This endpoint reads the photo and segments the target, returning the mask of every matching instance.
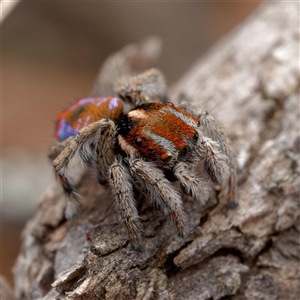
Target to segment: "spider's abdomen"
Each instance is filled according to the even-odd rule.
[[[56,138],[60,141],[64,140],[71,136],[75,136],[82,128],[90,124],[103,118],[107,118],[114,121],[118,119],[121,115],[123,111],[123,102],[119,98],[113,97],[103,97],[99,98],[85,98],[78,101],[73,105],[64,111],[60,113],[57,119],[56,128]]]
[[[154,160],[168,161],[173,158],[177,157],[182,153],[186,152],[189,146],[193,144],[198,135],[196,128],[200,119],[194,117],[183,109],[177,107],[170,103],[163,104],[161,103],[147,103],[132,110],[122,119],[118,130],[118,140],[119,144],[124,151],[128,153],[141,154],[145,157]]]

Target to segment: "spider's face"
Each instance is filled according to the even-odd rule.
[[[129,155],[141,156],[152,161],[159,161],[170,164],[185,156],[190,149],[194,146],[198,138],[198,134],[196,129],[199,119],[193,116],[184,110],[176,107],[171,103],[161,104],[163,103],[148,103],[137,107],[124,116],[119,123],[117,139],[121,149]]]

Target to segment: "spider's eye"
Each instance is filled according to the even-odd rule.
[[[188,147],[186,147],[188,146],[184,147],[181,149],[180,150],[179,154],[181,158],[183,158],[187,155],[188,151]]]
[[[142,139],[141,138],[137,138],[135,141],[137,146],[141,147],[142,145]]]
[[[196,131],[193,137],[193,140],[196,142],[198,140],[199,136],[198,132]]]
[[[161,159],[164,160],[162,161],[166,163],[170,162],[173,157],[171,155],[167,156],[168,157]]]

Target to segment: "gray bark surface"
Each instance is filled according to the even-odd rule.
[[[109,190],[97,184],[88,172],[83,177],[78,188],[82,197],[82,212],[75,218],[66,222],[64,218],[65,199],[59,185],[55,183],[47,189],[36,214],[28,223],[23,233],[23,246],[15,267],[15,292],[18,299],[214,299],[297,299],[300,291],[299,251],[300,177],[299,157],[300,147],[299,118],[299,3],[265,3],[249,18],[193,65],[192,69],[170,90],[170,100],[175,103],[185,100],[210,112],[223,126],[232,143],[238,163],[238,208],[232,209],[214,190],[207,205],[201,206],[188,197],[184,196],[184,208],[187,215],[187,235],[183,239],[177,236],[175,225],[146,200],[138,202],[139,212],[144,227],[144,237],[141,251],[132,250],[125,227],[119,222],[113,206],[113,200]],[[110,57],[101,69],[92,94],[106,94],[111,91],[115,76],[120,72],[133,73],[151,67],[158,55],[161,43],[156,39],[147,39],[139,45],[130,45]]]

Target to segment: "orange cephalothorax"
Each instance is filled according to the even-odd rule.
[[[194,117],[184,110],[174,106],[170,103],[163,104],[161,103],[147,103],[132,110],[121,120],[118,132],[119,143],[122,149],[126,152],[140,153],[145,157],[157,160],[167,161],[185,151],[190,144],[194,142],[198,135],[196,129],[199,119]]]
[[[61,141],[66,139],[71,136],[75,136],[79,131],[79,130],[88,125],[103,118],[107,118],[115,121],[119,118],[122,113],[123,109],[123,102],[119,99],[115,97],[102,97],[100,98],[85,98],[78,101],[73,105],[64,111],[60,113],[57,119],[56,128],[56,138]]]

